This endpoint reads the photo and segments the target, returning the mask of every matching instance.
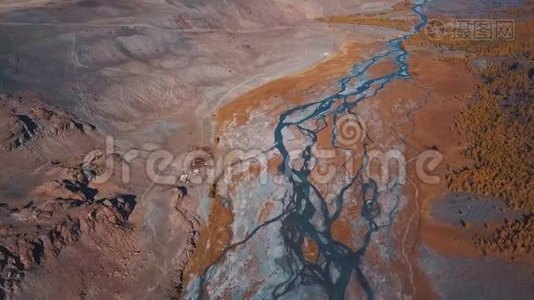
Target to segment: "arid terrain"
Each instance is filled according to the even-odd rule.
[[[44,0],[26,1],[0,0],[0,299],[399,299],[530,299],[534,293],[534,181],[533,176],[534,1],[462,1],[266,0],[131,0]]]

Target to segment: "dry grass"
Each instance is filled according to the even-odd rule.
[[[216,261],[229,243],[231,239],[231,233],[229,228],[233,221],[233,216],[230,210],[226,208],[220,199],[214,198],[210,210],[209,221],[204,227],[200,229],[199,236],[199,240],[196,248],[186,267],[186,274],[185,278],[186,284],[191,280],[193,276],[197,276],[201,274],[212,264]]]
[[[356,14],[350,15],[330,16],[318,18],[317,21],[328,23],[343,24],[349,24],[366,25],[383,27],[406,31],[410,30],[417,24],[417,20],[410,10],[412,5],[410,1],[402,1],[395,5],[392,11],[383,12],[375,14]]]
[[[349,15],[345,16],[335,16],[323,17],[316,20],[327,23],[346,24],[366,25],[393,28],[398,30],[407,31],[414,27],[416,21],[400,17],[393,17],[386,15],[378,15],[374,16],[364,15]]]
[[[218,126],[216,132],[220,134],[223,133],[225,127],[232,122],[235,122],[233,126],[241,126],[246,124],[251,120],[250,112],[261,106],[266,106],[266,103],[276,103],[282,99],[289,105],[301,103],[306,100],[306,93],[312,91],[317,90],[321,87],[325,88],[332,81],[346,74],[355,61],[361,59],[360,54],[370,49],[376,50],[376,45],[366,46],[359,44],[349,44],[343,46],[340,53],[335,55],[307,70],[302,72],[269,82],[242,95],[232,101],[227,103],[220,108],[216,114],[215,119]],[[264,108],[275,116],[278,110],[281,114],[286,105],[277,105],[274,111],[270,111],[269,108]]]
[[[500,227],[489,237],[475,236],[475,243],[485,254],[493,252],[508,253],[515,255],[528,255],[532,256],[534,252],[534,215],[529,215],[519,220],[507,221]]]
[[[515,24],[516,38],[510,41],[498,40],[488,41],[456,40],[449,36],[439,41],[430,40],[423,34],[419,34],[409,41],[409,45],[428,46],[462,50],[466,52],[466,63],[472,64],[475,59],[486,61],[487,65],[484,69],[472,68],[483,80],[475,89],[463,97],[468,106],[456,119],[456,126],[469,141],[469,145],[464,154],[473,160],[473,165],[469,167],[453,168],[447,178],[449,189],[456,191],[464,191],[496,197],[504,200],[511,209],[518,209],[526,213],[523,219],[506,221],[489,236],[476,236],[474,240],[483,253],[499,252],[514,255],[526,254],[534,257],[534,179],[533,175],[534,159],[532,142],[534,137],[534,82],[528,78],[533,66],[530,62],[534,59],[534,21],[527,18],[522,18]],[[529,6],[522,13],[533,8]]]
[[[534,1],[527,1],[529,2],[520,8],[511,9],[498,15],[490,15],[480,19],[492,19],[496,20],[503,19],[515,19],[515,38],[511,40],[493,39],[495,40],[469,40],[456,38],[450,33],[452,26],[453,19],[447,16],[431,15],[428,19],[439,19],[449,26],[448,30],[449,34],[444,35],[441,39],[435,40],[428,39],[424,31],[413,36],[407,43],[407,45],[426,46],[431,46],[439,48],[447,47],[446,48],[462,50],[467,52],[470,56],[485,57],[516,57],[528,60],[534,60],[534,38],[531,36],[534,31],[534,22],[531,20],[534,15]]]
[[[529,36],[534,30],[534,23],[530,22],[521,22],[516,25],[516,35],[515,39],[508,41],[499,40],[479,41],[475,41],[456,39],[449,35],[444,36],[442,40],[429,40],[424,33],[419,33],[413,36],[407,44],[419,46],[431,46],[441,48],[445,47],[451,49],[456,49],[465,51],[471,56],[475,55],[479,57],[519,57],[534,60],[534,41]]]
[[[412,1],[408,0],[404,0],[398,3],[393,6],[394,11],[406,11],[410,10],[413,5]]]

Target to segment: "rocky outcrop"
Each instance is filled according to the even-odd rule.
[[[64,174],[64,178],[47,182],[37,188],[33,194],[34,198],[22,208],[13,208],[6,204],[0,205],[0,267],[0,298],[9,297],[16,294],[20,288],[26,272],[37,268],[48,259],[58,256],[65,247],[80,240],[82,236],[96,232],[100,229],[108,230],[127,230],[126,226],[129,217],[135,207],[137,197],[127,194],[118,194],[114,197],[97,199],[98,190],[90,187],[90,181],[84,177],[81,169],[65,168],[60,173]]]
[[[55,138],[64,137],[69,134],[84,134],[95,129],[95,126],[80,120],[75,116],[59,108],[46,104],[38,98],[30,98],[26,99],[22,97],[10,95],[0,95],[0,128],[1,132],[0,139],[0,150],[13,150],[23,146],[37,139],[45,137],[50,137]]]
[[[50,224],[47,221],[53,220],[53,213],[48,211],[43,211],[34,207],[29,207],[19,211],[14,208],[10,214],[2,216],[6,219],[15,218],[20,214],[25,215],[36,221],[32,224],[24,228],[14,225],[2,225],[1,229],[0,260],[0,285],[4,294],[0,294],[3,298],[17,292],[23,279],[27,270],[33,269],[42,263],[44,259],[57,256],[65,246],[79,239],[81,235],[80,226],[80,220],[76,217],[66,216],[54,221],[58,223]]]
[[[178,187],[178,195],[176,199],[175,209],[179,212],[181,217],[187,222],[188,232],[188,236],[186,245],[182,250],[178,258],[177,265],[177,275],[173,282],[174,289],[171,293],[171,299],[180,299],[185,291],[187,284],[187,268],[191,257],[198,246],[199,236],[199,230],[201,225],[200,218],[197,214],[186,207],[182,202],[187,199],[188,190],[184,187]]]

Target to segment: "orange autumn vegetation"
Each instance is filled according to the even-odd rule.
[[[360,44],[349,44],[342,48],[340,53],[313,67],[301,73],[272,81],[267,83],[244,94],[220,108],[215,117],[219,133],[232,119],[237,127],[246,124],[250,119],[250,112],[265,103],[280,102],[276,107],[279,111],[269,112],[273,115],[277,115],[283,111],[287,105],[302,103],[306,98],[306,93],[322,85],[328,84],[332,81],[344,75],[354,64],[359,59],[362,48]]]
[[[456,119],[456,127],[470,142],[463,155],[473,160],[473,165],[453,167],[447,177],[448,188],[455,191],[465,191],[499,198],[505,201],[510,209],[519,209],[525,216],[517,220],[506,221],[491,234],[475,236],[474,242],[484,254],[497,253],[534,256],[534,178],[532,171],[534,160],[532,141],[534,130],[532,123],[534,116],[534,82],[529,77],[534,70],[529,62],[534,59],[534,21],[531,16],[534,10],[532,2],[520,10],[514,9],[509,12],[511,17],[516,16],[515,29],[516,35],[513,40],[491,40],[487,41],[461,40],[448,36],[438,41],[430,41],[421,33],[408,42],[414,45],[462,50],[466,52],[465,63],[473,66],[475,61],[485,61],[485,67],[471,68],[482,80],[476,87],[461,98],[468,106]]]
[[[215,263],[223,251],[228,245],[231,240],[231,232],[228,230],[233,221],[233,216],[231,211],[226,207],[220,199],[214,198],[210,209],[210,213],[207,224],[202,227],[199,234],[199,240],[196,248],[187,266],[185,279],[189,281],[193,275],[201,275],[211,264]]]
[[[306,237],[305,236],[305,240],[302,246],[303,255],[306,261],[307,261],[311,263],[315,263],[318,257],[318,247],[315,241]]]
[[[413,5],[410,1],[402,1],[393,6],[393,10],[376,13],[369,13],[346,15],[339,15],[322,17],[315,20],[326,23],[343,24],[349,24],[366,25],[390,28],[406,31],[411,29],[416,25],[417,21],[415,17],[410,10]]]

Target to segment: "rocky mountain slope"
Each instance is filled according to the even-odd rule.
[[[254,86],[289,73],[295,73],[312,65],[339,49],[346,42],[356,39],[363,43],[377,43],[376,29],[328,25],[312,21],[317,17],[351,11],[382,9],[390,4],[346,0],[324,1],[257,1],[95,0],[73,1],[44,0],[23,2],[7,0],[0,3],[0,45],[0,270],[1,298],[58,298],[93,297],[159,298],[179,293],[186,263],[196,242],[201,212],[199,202],[206,198],[207,188],[178,185],[155,186],[146,173],[146,158],[154,151],[163,149],[177,156],[199,147],[211,145],[211,116],[219,106]],[[98,182],[94,179],[108,168],[109,161],[114,163],[109,181]],[[85,158],[94,151],[100,153],[87,166]],[[106,137],[113,137],[111,152],[107,152]],[[124,169],[132,171],[129,180],[124,179]],[[396,31],[382,30],[383,35],[396,35]],[[127,157],[136,152],[135,160]]]

